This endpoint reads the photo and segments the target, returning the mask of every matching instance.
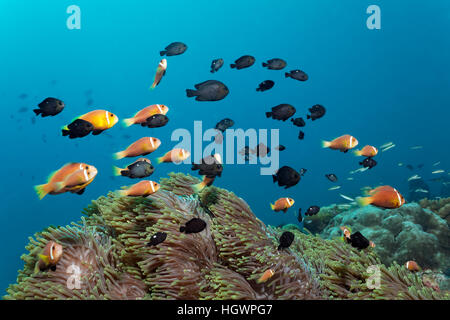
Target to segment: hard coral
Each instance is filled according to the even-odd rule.
[[[367,238],[376,244],[375,250],[380,257],[382,263],[389,265],[395,261],[402,264],[409,260],[414,260],[424,268],[443,269],[450,267],[450,231],[446,222],[436,214],[426,209],[422,209],[418,204],[412,203],[404,205],[399,209],[386,210],[370,206],[344,212],[333,218],[328,226],[320,235],[325,238],[332,238],[341,235],[340,226],[349,226],[354,231],[359,231]]]

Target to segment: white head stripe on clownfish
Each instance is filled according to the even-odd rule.
[[[397,196],[399,205],[403,204],[402,203],[400,195],[400,194],[394,187],[394,190]]]
[[[155,188],[153,183],[151,182],[149,182],[153,193],[155,192]]]
[[[152,148],[154,148],[154,143],[152,138],[151,137],[149,138]]]
[[[54,260],[53,252],[54,246],[53,244],[50,249],[50,256],[51,260]]]
[[[162,115],[163,111],[160,105],[158,104],[157,106],[160,113],[161,113]]]
[[[83,165],[81,163],[79,166],[80,170],[84,169],[83,168]]]
[[[107,111],[105,111],[106,118],[108,126],[110,125],[109,114],[109,112]]]
[[[185,151],[186,150],[182,149],[182,156],[184,159],[185,155]]]
[[[88,176],[87,171],[85,168],[83,171],[85,179],[87,182],[89,180]]]

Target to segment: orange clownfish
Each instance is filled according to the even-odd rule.
[[[368,192],[369,196],[367,197],[358,197],[356,200],[359,205],[363,207],[371,204],[378,207],[392,209],[401,207],[405,202],[404,198],[395,188],[388,186],[381,186]]]
[[[215,179],[215,176],[209,177],[205,175],[203,178],[202,182],[199,183],[191,186],[192,190],[193,188],[194,193],[198,193],[202,190],[207,186],[211,186],[213,183]]]
[[[98,173],[97,169],[93,166],[82,163],[69,163],[64,166],[50,175],[46,184],[38,185],[34,187],[40,199],[44,198],[48,194],[52,194],[52,195],[64,193],[69,191],[73,193],[82,194],[87,185],[89,185],[94,179]]]
[[[166,59],[162,59],[159,63],[155,76],[154,81],[151,87],[151,89],[154,89],[160,82],[163,76],[165,75],[167,67],[167,61]]]
[[[360,150],[353,151],[356,156],[373,157],[377,155],[378,151],[379,150],[375,147],[368,145],[366,145]]]
[[[39,254],[39,261],[36,263],[34,272],[37,273],[40,271],[46,271],[48,268],[55,272],[57,263],[59,262],[62,256],[63,252],[63,246],[53,241],[49,241],[44,248],[41,254]]]
[[[114,159],[121,159],[127,157],[135,157],[149,154],[153,152],[161,145],[161,141],[159,139],[152,137],[143,137],[130,145],[124,150],[116,153],[113,155]]]
[[[258,284],[263,283],[267,281],[273,276],[275,272],[271,269],[267,269],[257,281]]]
[[[324,148],[328,148],[336,150],[339,150],[345,153],[346,152],[350,149],[355,148],[358,144],[358,140],[354,137],[350,135],[346,134],[346,135],[341,136],[331,141],[322,141],[322,147]]]
[[[405,267],[410,271],[416,272],[421,271],[421,267],[414,261],[408,261],[405,263]]]
[[[351,229],[350,227],[342,226],[339,228],[343,231],[343,235],[342,239],[345,243],[346,240],[350,240],[351,236]]]
[[[285,214],[289,208],[293,206],[295,202],[294,199],[285,197],[287,198],[281,198],[276,201],[275,204],[270,204],[271,209],[276,212],[283,211]]]
[[[185,160],[190,157],[190,152],[186,150],[180,148],[176,148],[166,153],[164,156],[157,158],[157,163],[168,162],[179,163]]]
[[[160,185],[156,182],[147,180],[143,180],[133,185],[127,189],[124,190],[120,190],[119,193],[122,196],[132,196],[136,197],[141,196],[148,196],[158,191],[160,187]]]
[[[157,114],[161,114],[166,115],[169,110],[169,109],[166,105],[160,104],[154,104],[156,105],[151,105],[144,108],[135,114],[132,118],[125,119],[123,120],[123,124],[126,128],[134,124],[142,124],[146,122],[148,118],[152,116]]]
[[[74,121],[79,119],[84,120],[92,124],[93,128],[92,134],[97,135],[104,131],[113,127],[120,119],[114,114],[108,111],[104,110],[95,110],[85,114],[72,120]],[[64,126],[62,130],[63,130],[63,135],[69,132],[68,126]]]

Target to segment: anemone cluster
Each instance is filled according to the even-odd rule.
[[[229,191],[212,186],[205,188],[199,195],[193,195],[190,185],[200,182],[195,177],[172,173],[168,179],[162,179],[160,191],[146,198],[123,197],[113,192],[94,201],[84,210],[81,222],[65,227],[50,227],[31,238],[26,248],[30,253],[22,255],[25,265],[19,272],[17,283],[8,287],[6,299],[243,299],[449,299],[449,292],[439,292],[425,285],[420,277],[395,263],[390,268],[382,264],[374,250],[360,251],[339,240],[324,240],[317,236],[308,235],[295,228],[291,229],[296,238],[288,249],[278,250],[278,239],[284,230],[267,226],[255,216],[245,201]],[[55,271],[34,272],[34,267],[45,244],[51,240],[63,245],[64,251]],[[200,233],[192,234],[180,233],[180,227],[194,217],[203,219],[208,227]],[[155,246],[147,246],[152,235],[158,232],[164,232],[168,235],[165,241]],[[272,269],[274,276],[260,284],[258,280],[267,269]]]

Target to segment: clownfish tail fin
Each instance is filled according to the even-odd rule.
[[[370,204],[371,204],[372,201],[372,197],[358,197],[357,199],[356,197],[356,202],[357,202],[359,206],[364,207]]]

